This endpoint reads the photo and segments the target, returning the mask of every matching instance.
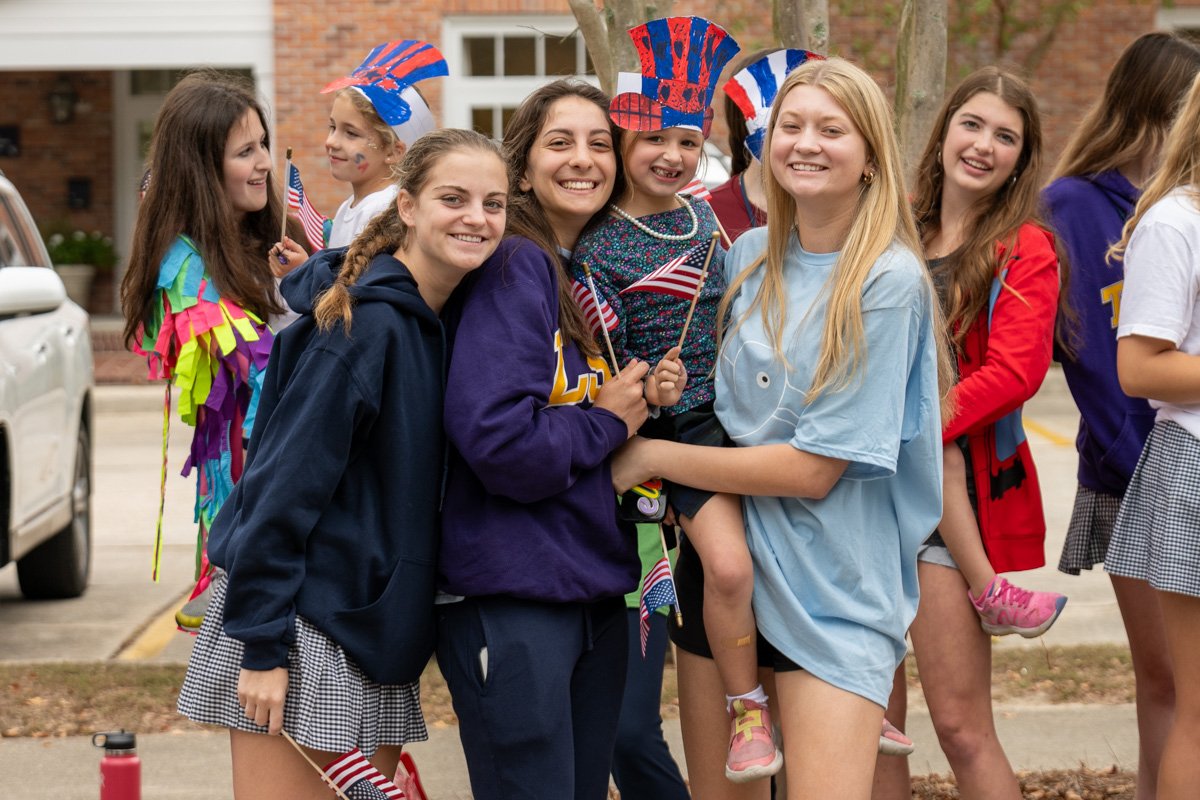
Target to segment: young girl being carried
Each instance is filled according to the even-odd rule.
[[[282,283],[283,295],[303,316],[278,337],[265,383],[253,449],[244,475],[212,529],[211,558],[222,569],[179,696],[179,711],[193,720],[230,729],[235,798],[328,798],[326,783],[353,800],[404,796],[389,780],[405,743],[427,738],[416,684],[434,648],[434,586],[443,464],[447,446],[441,422],[448,348],[439,313],[463,277],[481,265],[500,243],[506,222],[507,171],[496,144],[477,133],[445,129],[415,141],[399,168],[400,189],[395,203],[372,221],[348,251],[329,249]]]
[[[347,247],[373,218],[394,203],[397,187],[391,174],[415,139],[438,128],[432,113],[415,85],[419,81],[449,74],[441,52],[428,42],[413,40],[386,42],[374,48],[350,75],[329,83],[321,93],[334,93],[325,143],[332,178],[350,185],[352,192],[332,218],[326,243],[314,242],[313,246]],[[272,252],[286,262],[283,274],[303,263],[308,254],[294,241],[285,237]]]
[[[715,248],[706,277],[701,274],[717,222],[709,205],[677,193],[695,177],[711,118],[710,104],[720,71],[739,48],[720,26],[695,16],[653,20],[628,32],[642,56],[642,74],[622,73],[609,115],[623,131],[620,143],[627,185],[624,194],[613,199],[608,220],[580,238],[573,256],[575,278],[583,282],[585,265],[593,271],[600,299],[610,306],[617,320],[608,334],[618,365],[635,358],[657,364],[646,384],[646,399],[663,410],[644,430],[648,435],[695,443],[721,444],[726,438],[713,412],[714,392],[712,374],[716,351],[717,306],[724,292],[724,247]],[[757,677],[756,632],[750,604],[753,576],[738,496],[671,486],[669,498],[703,565],[705,581],[703,618],[708,640],[724,684],[732,730],[725,776],[743,782],[776,773],[782,765],[782,755],[773,741],[766,695]],[[678,85],[688,76],[668,74],[665,70],[686,65],[689,74],[707,76],[707,82]],[[695,293],[698,297],[681,351],[678,344]],[[686,55],[680,59],[653,57],[668,50]],[[685,386],[680,379],[690,373],[695,378]]]
[[[128,268],[121,286],[125,344],[148,360],[150,379],[167,379],[179,390],[178,407],[181,420],[195,429],[183,476],[196,470],[196,585],[190,601],[175,616],[180,628],[198,630],[212,574],[205,546],[213,519],[241,476],[263,370],[271,349],[275,323],[286,310],[277,295],[268,252],[279,233],[283,214],[279,193],[273,185],[266,115],[249,84],[221,72],[197,72],[184,78],[167,96],[155,124],[144,198],[139,205]],[[156,580],[161,566],[161,509],[153,569]],[[298,222],[288,220],[294,236],[302,237]]]
[[[1178,800],[1195,796],[1200,772],[1200,620],[1200,404],[1200,133],[1200,78],[1196,78],[1165,142],[1161,165],[1145,189],[1112,254],[1125,260],[1125,275],[1117,337],[1117,369],[1123,391],[1132,396],[1148,398],[1156,411],[1156,420],[1120,505],[1104,567],[1112,575],[1147,583],[1157,595],[1175,679],[1176,697],[1175,711],[1158,770],[1157,800]]]

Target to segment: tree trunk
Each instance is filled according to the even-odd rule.
[[[828,53],[829,31],[829,19],[828,0],[772,0],[772,15],[775,38],[785,48],[804,49],[823,54]]]
[[[906,169],[910,175],[917,165],[944,94],[947,50],[947,0],[903,0],[897,54],[895,103],[898,130]]]
[[[617,72],[636,72],[640,70],[640,62],[627,30],[650,20],[670,16],[674,0],[603,0],[602,8],[597,7],[594,0],[567,0],[578,23],[602,89],[610,95],[615,90]]]

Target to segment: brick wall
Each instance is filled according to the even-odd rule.
[[[38,224],[43,228],[58,224],[89,231],[113,232],[113,135],[111,74],[107,72],[19,72],[0,75],[0,126],[16,125],[20,127],[20,155],[14,158],[0,158],[0,169],[16,185]],[[67,76],[78,97],[73,121],[65,124],[52,123],[48,98],[61,74]],[[67,205],[67,180],[76,177],[88,178],[92,181],[90,209],[72,211]]]
[[[475,14],[564,14],[569,10],[563,0],[336,0],[276,0],[278,148],[292,146],[307,186],[321,209],[330,214],[346,195],[346,189],[329,178],[322,145],[330,98],[319,94],[320,86],[352,69],[371,48],[388,37],[423,38],[439,44],[442,15]],[[1001,63],[1029,77],[1043,109],[1048,165],[1053,163],[1074,126],[1102,88],[1105,77],[1122,48],[1142,33],[1153,29],[1157,3],[1148,0],[1095,0],[1073,20],[1061,26],[1052,48],[1031,74],[1024,68],[1039,31],[1017,36]],[[890,95],[894,88],[895,17],[899,3],[882,3],[872,0],[831,2],[831,52],[851,58],[866,67]],[[772,45],[769,4],[763,0],[677,0],[674,13],[704,15],[726,26],[746,51]],[[994,23],[986,18],[966,27],[950,49],[949,86],[976,66],[995,62]],[[437,114],[442,100],[439,80],[423,86]],[[713,138],[723,144],[725,128],[718,119]],[[1175,7],[1200,6],[1200,0],[1177,0]],[[1027,9],[1039,0],[1024,0]],[[951,27],[959,20],[952,12]]]

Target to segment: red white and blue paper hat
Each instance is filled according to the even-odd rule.
[[[769,122],[771,106],[787,75],[808,60],[824,60],[824,56],[801,49],[786,49],[772,52],[742,69],[723,85],[723,91],[737,106],[745,118],[748,134],[745,141],[745,146],[755,158],[761,161],[765,135]]]
[[[370,101],[378,114],[393,130],[400,139],[409,145],[423,134],[436,129],[437,125],[428,106],[412,86],[418,82],[429,78],[448,76],[448,67],[440,51],[432,43],[416,40],[401,40],[382,44],[374,48],[357,68],[348,76],[332,82],[322,89],[323,94],[350,87],[359,91]]]
[[[610,105],[610,117],[618,127],[635,131],[660,130],[673,127],[689,127],[707,133],[713,115],[710,107],[721,70],[741,48],[720,25],[699,17],[670,17],[650,21],[628,31],[641,61],[641,73],[619,73],[615,96]]]

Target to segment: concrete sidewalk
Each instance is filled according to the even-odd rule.
[[[162,387],[104,386],[97,391],[95,506],[96,561],[91,590],[83,600],[33,604],[18,600],[13,567],[0,569],[0,659],[8,661],[101,661],[116,658],[162,663],[185,663],[192,638],[174,631],[170,616],[189,584],[193,529],[186,518],[192,502],[188,482],[173,476],[168,480],[165,573],[160,584],[148,582],[148,550],[158,499],[158,463],[162,418]],[[1072,579],[1055,570],[1075,491],[1073,439],[1078,417],[1058,370],[1053,368],[1042,391],[1026,407],[1025,421],[1044,493],[1048,532],[1046,554],[1049,566],[1020,575],[1021,586],[1066,592],[1071,599],[1061,619],[1044,638],[1045,644],[1125,643],[1125,636],[1108,578],[1099,570]],[[996,707],[996,720],[1001,740],[1015,769],[1067,769],[1079,767],[1137,769],[1137,731],[1133,706],[1010,705]],[[100,753],[85,736],[60,739],[0,739],[0,798],[96,800]],[[231,796],[228,738],[224,732],[138,734],[146,800],[203,800]],[[430,728],[431,740],[411,747],[432,800],[471,797],[456,727]],[[919,697],[911,697],[908,731],[919,747],[909,762],[914,775],[949,771]],[[187,431],[173,423],[171,431],[173,464],[187,450]],[[678,722],[670,719],[665,726],[668,741],[682,768],[683,762]],[[996,646],[1041,648],[1041,642],[1005,636]]]
[[[1136,717],[1132,705],[1011,706],[998,707],[996,715],[999,734],[1015,769],[1072,769],[1084,764],[1095,769],[1115,765],[1126,770],[1137,769]],[[96,800],[100,751],[92,747],[88,737],[71,737],[60,739],[0,739],[0,797],[27,800]],[[139,734],[139,754],[142,761],[142,795],[149,800],[208,800],[232,796],[228,739],[226,733]],[[471,792],[455,727],[431,728],[429,741],[410,747],[431,800],[469,800]],[[908,731],[919,747],[909,760],[913,774],[948,773],[948,766],[938,746],[926,711],[910,711]],[[665,725],[666,738],[681,768],[686,772],[677,720],[668,720]]]

